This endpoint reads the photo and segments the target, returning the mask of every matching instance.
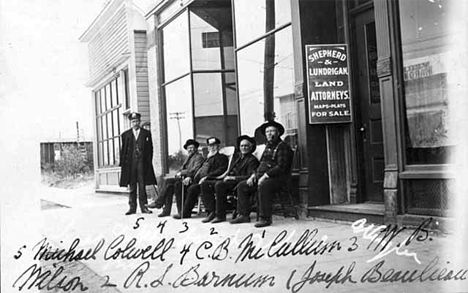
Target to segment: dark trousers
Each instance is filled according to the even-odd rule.
[[[253,199],[257,190],[257,186],[256,185],[250,186],[247,184],[247,180],[242,180],[237,186],[237,195],[238,199],[237,206],[237,211],[239,215],[244,216],[249,216]]]
[[[200,184],[194,183],[196,184],[189,185],[188,187],[184,186],[185,190],[184,197],[184,203],[183,203],[182,202],[182,187],[179,187],[179,192],[178,192],[176,187],[176,193],[175,191],[176,196],[176,200],[178,208],[179,214],[181,213],[181,209],[179,207],[183,204],[183,218],[191,217],[191,212],[192,210],[195,206],[197,202],[198,196],[200,195],[201,189]],[[179,184],[182,185],[182,183]]]
[[[284,183],[283,181],[276,179],[272,179],[270,178],[263,181],[262,184],[258,186],[258,202],[259,216],[260,218],[271,222],[272,216],[272,201],[275,194],[279,191],[281,187]]]
[[[216,212],[217,217],[223,218],[226,216],[226,212],[227,198],[228,193],[236,187],[237,183],[236,181],[227,181],[225,182],[221,180],[206,180],[201,185],[201,194],[206,212]]]
[[[247,180],[241,181],[237,187],[238,203],[238,214],[245,216],[249,216],[253,197],[258,190],[258,200],[257,204],[260,218],[271,222],[272,214],[272,200],[275,194],[281,187],[285,183],[281,180],[276,179],[270,178],[272,179],[267,179],[259,186],[256,185],[250,186],[247,185]]]
[[[169,178],[165,179],[164,184],[162,191],[159,196],[156,200],[156,203],[164,206],[163,211],[163,212],[170,213],[172,208],[173,198],[174,193],[181,193],[182,184],[181,180],[183,180],[180,178]],[[177,204],[177,207],[180,212],[180,206],[181,205]]]
[[[131,175],[129,187],[130,188],[129,199],[129,206],[132,211],[136,211],[137,205],[137,188],[138,190],[138,197],[139,201],[140,209],[144,209],[147,202],[147,198],[145,185],[144,180],[144,172],[143,163],[141,159],[134,159],[131,166]]]

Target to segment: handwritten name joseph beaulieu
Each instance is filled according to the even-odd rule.
[[[150,260],[166,261],[165,256],[174,246],[174,238],[167,239],[163,238],[156,246],[141,248],[136,248],[136,238],[131,239],[124,245],[125,236],[120,235],[110,243],[104,253],[103,258],[107,260],[119,258],[129,260],[144,260],[128,276],[124,283],[118,286],[131,290],[149,287],[169,286],[176,288],[193,286],[198,287],[214,287],[247,288],[276,287],[279,279],[274,273],[265,275],[254,273],[231,272],[222,274],[213,270],[205,270],[200,263],[191,266],[187,269],[183,269],[181,274],[177,273],[175,279],[165,278],[175,265],[171,262],[166,266],[162,275],[156,276],[149,272],[151,265]],[[333,285],[375,283],[407,283],[433,281],[464,281],[467,277],[468,269],[455,270],[441,263],[438,257],[434,257],[427,265],[412,269],[397,270],[381,260],[365,271],[356,272],[355,269],[358,265],[355,260],[334,270],[330,270],[330,265],[323,265],[315,259],[306,270],[294,269],[289,272],[283,272],[281,277],[287,277],[284,285],[287,290],[296,293],[308,285],[320,284],[327,289]],[[211,259],[215,261],[229,260],[228,256],[232,251],[237,250],[235,263],[247,260],[258,260],[264,258],[277,258],[298,255],[320,255],[345,248],[345,244],[338,241],[328,242],[314,239],[319,231],[316,229],[311,231],[306,229],[296,241],[290,242],[285,240],[288,231],[282,230],[269,245],[258,248],[252,238],[252,233],[246,236],[237,247],[230,247],[230,238],[227,238],[217,246],[205,242],[192,252],[198,260],[204,259],[202,250],[213,247]],[[19,291],[36,287],[41,290],[55,290],[60,289],[64,291],[74,290],[89,291],[86,281],[77,276],[70,278],[60,275],[64,270],[63,266],[58,265],[50,270],[46,270],[34,264],[23,272],[13,284]],[[37,244],[38,250],[33,260],[53,260],[66,262],[95,259],[104,247],[105,242],[102,238],[93,249],[78,250],[79,239],[75,239],[68,250],[52,248],[45,238]],[[184,257],[190,250],[185,247],[181,252],[180,264],[182,265]],[[351,246],[347,251],[354,251]]]

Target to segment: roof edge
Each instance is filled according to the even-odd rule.
[[[116,10],[120,7],[122,3],[126,2],[126,0],[112,0],[108,1],[100,12],[90,25],[78,39],[81,42],[86,42],[90,41],[99,30],[99,29],[107,20],[110,16],[114,14]]]

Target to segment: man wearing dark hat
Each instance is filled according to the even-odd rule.
[[[137,188],[140,208],[142,213],[152,213],[146,206],[147,202],[147,197],[145,185],[153,185],[157,183],[152,164],[153,148],[151,133],[147,130],[140,128],[140,114],[134,112],[129,115],[132,128],[124,132],[121,136],[122,146],[120,152],[120,163],[121,169],[120,186],[124,187],[129,186],[129,210],[125,213],[128,215],[136,213],[137,205]]]
[[[252,154],[256,148],[256,141],[252,138],[246,135],[242,135],[237,138],[237,146],[238,150],[234,155],[232,162],[224,178],[216,180],[205,180],[201,185],[201,194],[204,203],[205,209],[209,212],[207,216],[203,221],[204,222],[218,223],[226,220],[226,202],[228,193],[236,187],[238,183],[249,178],[253,174],[254,174],[259,164],[257,158]]]
[[[176,197],[181,195],[183,187],[185,193],[190,183],[198,170],[202,165],[204,160],[203,156],[198,151],[199,143],[193,139],[188,139],[183,147],[188,153],[188,157],[182,166],[180,170],[176,173],[175,178],[169,178],[165,179],[163,190],[156,201],[156,208],[164,207],[162,213],[157,216],[160,217],[165,217],[170,215],[173,199],[173,194],[175,193]],[[178,201],[177,207],[180,212],[181,206]]]
[[[272,199],[276,191],[280,189],[283,185],[287,183],[292,162],[292,151],[289,145],[279,138],[284,132],[284,127],[280,124],[274,121],[269,121],[261,125],[260,130],[267,140],[267,144],[260,160],[260,164],[255,173],[246,180],[240,182],[237,187],[238,203],[238,212],[240,216],[230,222],[234,224],[250,222],[250,205],[253,194],[258,190],[258,205],[260,220],[254,227],[263,227],[271,225],[272,221]]]
[[[176,198],[178,205],[183,205],[183,214],[180,209],[178,214],[173,217],[177,219],[184,218],[190,218],[192,209],[194,208],[201,191],[201,184],[206,180],[214,179],[216,177],[223,174],[227,170],[228,164],[228,157],[219,153],[220,140],[215,137],[211,137],[206,140],[208,147],[208,154],[202,165],[193,178],[186,178],[190,180],[184,181],[185,186],[191,184],[187,190],[185,203],[182,203],[181,194],[176,194]]]

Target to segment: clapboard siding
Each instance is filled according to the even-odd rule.
[[[119,37],[126,34],[126,16],[119,10],[108,23],[105,28],[100,30],[92,40],[89,45],[93,47],[91,48],[98,47],[104,49],[110,47],[112,47],[116,44],[108,41],[113,38],[114,42]],[[100,56],[94,55],[90,58],[95,58]]]
[[[122,58],[123,54],[130,52],[129,47],[127,29],[127,23],[125,6],[122,6],[102,28],[89,43],[90,69],[90,80],[92,81],[106,73],[110,69]]]
[[[148,93],[148,82],[143,82],[139,84],[138,83],[137,90],[137,91],[141,93],[141,94]]]
[[[102,65],[109,62],[113,58],[119,57],[118,55],[128,50],[128,45],[127,34],[123,31],[118,31],[115,35],[111,36],[116,39],[115,44],[110,40],[108,40],[101,45],[95,44],[97,48],[93,51],[96,53],[91,59],[93,70],[96,74],[100,73],[102,69]],[[107,56],[103,59],[102,56]]]
[[[147,100],[139,100],[138,103],[139,108],[140,106],[145,107],[149,107],[149,99],[145,99]]]
[[[97,51],[110,53],[116,47],[116,43],[111,42],[109,39],[120,40],[127,36],[125,20],[124,15],[115,20],[118,21],[122,21],[122,23],[116,23],[117,26],[112,28],[112,31],[108,32],[100,32],[93,40],[90,44],[91,48],[95,49]],[[95,60],[101,56],[97,54],[91,55],[91,60]],[[124,44],[122,41],[118,44]],[[97,64],[93,64],[94,66]]]
[[[146,43],[147,39],[146,32],[139,31],[135,31],[134,34],[135,58],[136,80],[137,100],[138,110],[142,115],[142,120],[149,121],[150,119],[149,91],[148,80],[147,54]]]

